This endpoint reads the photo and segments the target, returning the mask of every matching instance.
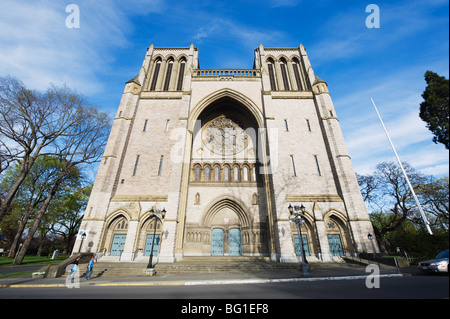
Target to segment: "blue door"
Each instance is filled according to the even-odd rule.
[[[216,228],[212,230],[211,239],[211,255],[214,256],[223,256],[224,254],[224,233],[223,229],[217,228]]]
[[[340,237],[340,235],[336,234],[334,235],[328,235],[328,238],[330,249],[332,256],[343,256],[344,254],[342,245]]]
[[[295,250],[296,256],[301,256],[301,251],[299,243],[299,236],[297,235],[293,235],[294,243]],[[307,239],[307,235],[302,235],[302,240],[303,248],[305,252],[305,256],[310,256],[310,253]]]
[[[126,238],[126,234],[115,234],[112,242],[110,255],[113,256],[119,256],[122,254],[124,247]]]
[[[155,235],[154,241],[153,243],[153,239],[154,235],[152,234],[148,234],[146,238],[146,241],[144,251],[144,256],[150,256],[151,250],[152,252],[152,246],[154,242],[153,250],[153,256],[158,256],[160,243],[160,235],[158,234]]]
[[[229,256],[240,256],[241,254],[241,233],[240,229],[232,228],[234,229],[230,229],[229,234]]]

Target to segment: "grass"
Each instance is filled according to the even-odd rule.
[[[35,272],[36,271],[25,271],[21,272],[17,272],[4,274],[0,274],[0,279],[11,278],[16,278],[26,276]]]
[[[46,264],[57,263],[64,260],[69,257],[65,256],[62,256],[55,259],[51,259],[50,257],[42,256],[25,256],[22,265],[42,264]],[[13,258],[4,257],[0,257],[0,267],[3,266],[11,266],[14,260]]]
[[[51,259],[50,257],[34,256],[25,256],[22,265],[40,265],[40,264],[44,265],[56,263],[60,262],[69,257],[63,256],[55,259]],[[0,274],[0,278],[5,278],[20,277],[28,275],[36,271],[23,271],[5,274]],[[0,257],[0,267],[5,267],[12,266],[14,259],[6,257]]]

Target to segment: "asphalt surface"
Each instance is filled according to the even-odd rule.
[[[311,265],[308,276],[304,276],[300,270],[294,270],[290,269],[282,270],[264,270],[247,272],[243,271],[202,273],[200,272],[194,272],[173,274],[157,272],[155,276],[149,276],[129,277],[125,276],[111,277],[93,277],[87,281],[82,277],[73,283],[83,286],[151,286],[160,285],[183,286],[224,284],[245,284],[283,282],[313,281],[334,280],[347,280],[365,278],[371,275],[379,275],[382,277],[399,277],[421,275],[422,273],[416,267],[406,268],[399,268],[382,266],[378,269],[368,268],[364,265],[344,264],[339,263],[322,265],[320,263]],[[65,277],[53,278],[33,278],[31,274],[17,278],[8,278],[0,279],[0,288],[15,287],[65,287],[70,284]],[[41,268],[36,265],[32,267],[21,266],[13,267],[4,267],[0,268],[0,273],[24,271],[25,267],[29,270],[34,267]]]

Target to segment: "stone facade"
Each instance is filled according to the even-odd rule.
[[[294,262],[299,254],[299,237],[294,223],[290,223],[288,207],[304,205],[306,211],[302,228],[303,244],[309,260],[329,261],[340,255],[353,255],[359,252],[379,252],[376,243],[370,242],[367,235],[373,231],[344,141],[337,116],[326,83],[315,75],[304,48],[264,48],[261,44],[254,52],[254,68],[249,70],[235,69],[199,69],[198,50],[192,45],[187,48],[156,48],[152,45],[148,49],[140,73],[126,84],[80,230],[87,234],[86,239],[76,241],[74,251],[95,252],[112,260],[132,261],[147,260],[151,249],[160,262],[174,262],[188,256],[266,256],[275,261]],[[152,213],[165,209],[165,220],[155,222]]]

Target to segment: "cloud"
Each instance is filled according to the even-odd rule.
[[[209,37],[218,27],[217,25],[212,25],[214,26],[202,27],[200,28],[197,33],[193,36],[193,40],[194,40],[200,43],[205,38]]]
[[[418,106],[421,100],[420,96],[421,90],[402,78],[412,78],[411,74],[415,70],[406,71],[399,70],[403,77],[398,79],[398,74],[394,73],[381,84],[377,86],[365,88],[359,87],[352,93],[340,97],[334,101],[340,121],[347,147],[356,171],[361,174],[371,174],[378,163],[385,161],[397,161],[381,123],[370,100],[372,95],[394,146],[401,160],[409,163],[425,174],[441,175],[448,174],[448,153],[442,145],[437,145],[432,142],[432,135],[426,127],[425,123],[418,117]]]
[[[107,69],[109,63],[114,57],[109,52],[112,48],[126,46],[127,40],[125,32],[129,29],[129,24],[118,8],[113,3],[104,0],[98,1],[91,1],[81,0],[76,3],[80,9],[80,29],[70,29],[65,26],[66,19],[69,14],[65,12],[66,6],[60,2],[45,0],[37,2],[5,0],[0,3],[0,12],[9,13],[0,19],[0,69],[3,75],[9,74],[20,78],[25,84],[37,89],[46,89],[50,83],[60,85],[65,83],[69,86],[86,94],[92,94],[101,90],[103,85],[99,79],[99,73]]]
[[[439,17],[429,11],[435,7],[439,7],[446,3],[442,1],[428,2],[417,1],[397,4],[385,3],[379,5],[380,11],[381,27],[377,29],[368,29],[365,24],[368,13],[364,13],[366,4],[361,4],[357,6],[346,7],[346,11],[338,10],[323,24],[314,31],[319,40],[312,45],[309,50],[313,54],[315,63],[335,62],[337,60],[352,60],[359,57],[363,57],[370,53],[382,53],[386,50],[389,50],[403,41],[414,41],[418,33],[437,26],[448,25],[448,17]]]

